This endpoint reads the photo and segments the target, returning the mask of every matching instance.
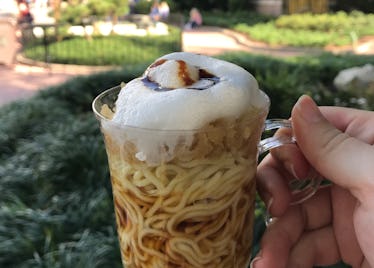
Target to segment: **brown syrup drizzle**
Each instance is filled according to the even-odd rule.
[[[179,66],[178,73],[178,75],[184,82],[186,86],[192,85],[194,82],[194,80],[190,77],[187,69],[187,65],[185,61],[179,60],[177,61]]]
[[[199,69],[199,77],[202,78],[215,78],[217,77],[207,71],[203,69]]]
[[[150,64],[149,68],[153,68],[161,65],[167,61],[167,59],[161,59],[155,62],[151,65]]]
[[[178,71],[178,75],[184,82],[186,86],[189,86],[195,83],[195,82],[189,75],[186,62],[182,60],[177,60],[179,66]],[[207,87],[198,88],[190,87],[186,87],[189,89],[199,90],[203,90],[208,88],[213,85],[217,84],[220,80],[220,78],[214,75],[203,69],[199,69],[199,80],[208,80],[213,82],[213,84],[212,84]],[[166,91],[173,90],[173,88],[168,88],[162,87],[157,83],[153,81],[151,81],[147,75],[142,79],[143,84],[147,87],[155,91]],[[152,64],[149,68],[153,68],[161,65],[167,61],[167,59],[160,59]]]

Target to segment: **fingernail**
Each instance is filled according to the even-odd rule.
[[[306,95],[302,95],[299,99],[295,105],[295,109],[297,109],[302,117],[306,122],[315,123],[321,120],[322,119],[322,115],[319,110],[312,98]]]
[[[262,253],[260,250],[256,257],[252,260],[250,264],[250,268],[254,268],[256,267],[255,264],[257,262],[261,259],[262,259],[261,253]]]
[[[273,197],[271,197],[268,202],[266,209],[266,212],[269,213],[270,213],[270,210],[274,200]]]
[[[265,221],[265,225],[268,227],[269,226],[273,223],[274,223],[274,222],[276,218],[273,218],[270,213],[271,206],[273,203],[273,199],[274,201],[273,197],[269,199],[266,210],[264,221]]]
[[[300,175],[299,177],[298,174],[296,174],[295,168],[293,163],[291,162],[285,162],[284,165],[288,172],[290,172],[294,178],[299,179],[300,179]]]

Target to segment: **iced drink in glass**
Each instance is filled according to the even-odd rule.
[[[180,52],[165,55],[149,66],[142,76],[124,85],[107,90],[95,99],[93,107],[100,122],[108,157],[114,200],[117,227],[123,264],[126,268],[139,267],[161,268],[170,267],[238,267],[243,268],[249,265],[252,239],[255,197],[255,177],[258,154],[258,145],[269,106],[269,98],[259,89],[255,78],[242,68],[229,62],[191,53]]]

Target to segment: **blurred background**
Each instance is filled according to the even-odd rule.
[[[309,94],[321,105],[334,105],[374,110],[374,1],[322,0],[214,0],[199,1],[95,0],[46,0],[22,1],[0,0],[0,267],[122,267],[116,234],[111,188],[104,146],[98,125],[91,110],[92,99],[105,89],[137,77],[151,63],[161,55],[175,51],[188,51],[210,55],[236,63],[252,73],[273,102],[269,117],[288,117],[293,105],[301,94]],[[264,204],[258,199],[256,205],[254,253],[258,250],[258,244],[264,230]],[[342,262],[329,267],[351,267]],[[194,7],[198,12],[197,20],[190,12]]]

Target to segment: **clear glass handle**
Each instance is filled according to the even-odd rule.
[[[312,196],[318,189],[323,179],[313,168],[306,177],[301,179],[296,178],[289,180],[288,184],[290,188],[292,195],[291,205],[299,204]],[[261,140],[259,144],[259,154],[262,154],[270,150],[283,145],[288,144],[297,144],[295,138],[291,136],[280,136],[276,137],[272,137]],[[291,120],[279,119],[270,119],[265,121],[264,131],[274,130],[282,128],[292,128]]]

